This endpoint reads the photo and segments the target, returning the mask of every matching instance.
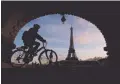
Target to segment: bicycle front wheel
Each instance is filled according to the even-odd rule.
[[[58,58],[56,52],[52,50],[48,50],[48,49],[40,53],[39,57],[38,58],[40,64],[43,65],[48,65],[51,61],[52,63],[57,62]]]

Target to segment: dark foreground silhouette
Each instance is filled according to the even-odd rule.
[[[38,58],[40,65],[44,64],[44,62],[47,62],[49,64],[53,62],[57,62],[58,57],[57,56],[56,52],[51,49],[46,49],[47,42],[37,33],[39,28],[41,27],[37,24],[34,24],[33,28],[31,28],[27,31],[24,32],[22,38],[24,45],[24,46],[19,47],[14,50],[10,60],[11,65],[14,67],[18,67],[19,64],[19,67],[23,67],[24,65],[28,64],[32,61],[35,56],[37,56],[37,55],[39,51],[43,50],[38,56],[39,56]],[[42,45],[40,49],[37,48],[41,45],[40,44],[39,42],[36,42],[36,38],[37,39],[43,43],[43,47]]]
[[[42,65],[38,63],[34,63],[23,65],[25,66],[18,64],[18,65],[16,64],[13,66],[10,65],[12,64],[2,63],[2,68],[20,68],[20,66],[23,66],[21,68],[43,68],[48,69],[52,67],[55,68],[55,67],[59,69],[60,68],[67,68],[74,69],[72,68],[76,69],[80,67],[106,67],[107,66],[106,63],[107,59],[101,59],[97,61],[85,61],[71,60],[65,60],[54,62],[48,64],[44,64]]]
[[[45,42],[47,41],[42,38],[44,37],[41,37],[38,33],[39,28],[40,30],[40,26],[38,24],[34,24],[33,28],[31,28],[27,31],[24,32],[22,38],[23,42],[25,47],[29,47],[29,50],[27,51],[32,57],[32,55],[36,55],[35,51],[36,53],[36,51],[40,45],[40,43],[35,41],[37,40],[36,39],[40,40],[39,41]],[[28,62],[27,61],[28,56],[27,53],[24,59],[24,61]],[[33,47],[34,46],[36,47]]]

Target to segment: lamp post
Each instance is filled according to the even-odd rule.
[[[62,14],[62,16],[61,20],[63,23],[63,25],[66,20],[64,14]]]

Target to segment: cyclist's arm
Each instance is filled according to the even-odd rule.
[[[45,41],[38,33],[37,35],[37,39],[39,39],[41,41]]]

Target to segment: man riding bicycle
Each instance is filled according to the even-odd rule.
[[[35,53],[38,48],[40,45],[40,43],[35,41],[37,39],[43,42],[46,42],[46,40],[45,40],[37,33],[40,28],[41,27],[37,24],[34,24],[33,28],[31,28],[27,31],[24,32],[22,38],[24,45],[25,46],[29,47],[28,53],[31,54],[36,55],[36,53]],[[35,46],[35,47],[32,46],[36,45]],[[24,57],[27,58],[27,57],[28,56]]]

